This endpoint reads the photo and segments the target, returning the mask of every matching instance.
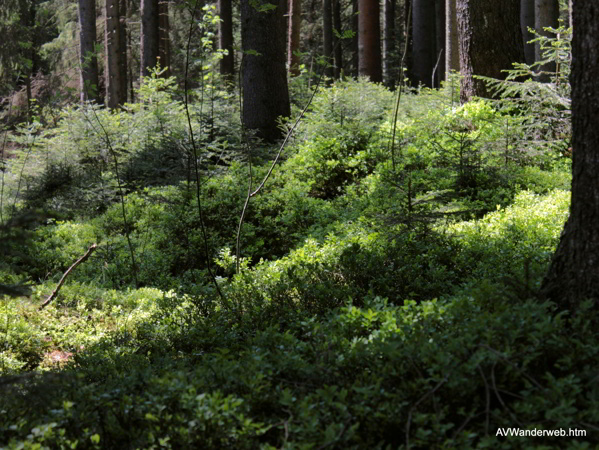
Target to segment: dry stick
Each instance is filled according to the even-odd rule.
[[[436,63],[433,69],[431,82],[432,82],[431,86],[434,87],[435,85],[435,76],[440,60],[441,56],[443,52],[443,49],[440,50],[439,55]],[[441,82],[439,82],[439,86],[441,86]]]
[[[303,109],[293,125],[289,130],[269,170],[260,184],[257,189],[251,192],[251,179],[250,182],[250,188],[244,204],[240,218],[237,235],[237,242],[236,257],[237,261],[236,268],[238,274],[240,270],[239,260],[240,256],[240,235],[246,212],[249,205],[250,198],[258,194],[262,189],[272,173],[288,141],[307,111],[313,100],[317,92],[324,75],[325,69],[323,66],[316,85],[309,100]],[[333,53],[341,41],[339,39],[333,49]],[[331,52],[330,58],[333,54]]]
[[[203,212],[201,202],[201,189],[197,153],[197,149],[189,110],[188,89],[188,81],[189,61],[191,40],[193,34],[195,14],[197,9],[198,0],[196,0],[194,4],[193,10],[191,10],[191,18],[186,49],[185,71],[184,80],[184,104],[193,153],[194,161],[194,169],[196,181],[196,197],[198,204],[198,211],[204,246],[204,251],[208,270],[211,280],[215,287],[217,292],[222,300],[226,301],[214,274],[212,270],[206,230],[203,217]],[[202,88],[203,86],[203,75],[202,78]]]
[[[400,64],[400,75],[397,100],[394,111],[393,122],[393,126],[392,139],[390,145],[390,151],[392,160],[392,164],[393,172],[396,173],[395,146],[395,142],[397,126],[397,121],[402,89],[403,83],[404,71],[404,67],[405,59],[407,55],[409,38],[409,29],[411,21],[412,1],[410,4],[408,11],[408,19],[406,29],[404,50]]]
[[[79,258],[76,262],[71,265],[63,275],[55,289],[39,308],[40,311],[45,308],[57,295],[60,289],[64,283],[68,275],[80,264],[89,258],[89,257],[97,247],[95,243],[89,247],[89,248],[85,254]]]

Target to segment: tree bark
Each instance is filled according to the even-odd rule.
[[[120,55],[121,49],[120,45],[121,35],[119,0],[105,0],[105,56],[106,60],[105,67],[105,78],[106,92],[105,103],[108,108],[113,109],[122,104],[123,95],[121,91],[122,85],[122,74],[120,72]]]
[[[359,18],[358,20],[359,12],[359,7],[358,0],[352,0],[352,30],[354,34],[352,40],[352,60],[352,66],[353,76],[357,78],[359,75]]]
[[[223,56],[220,62],[220,72],[223,77],[229,81],[233,81],[234,71],[234,61],[233,38],[232,0],[218,0],[218,8],[221,21],[219,25],[219,48],[222,50],[226,50],[227,54]]]
[[[464,103],[474,96],[485,97],[491,96],[483,80],[475,79],[474,74],[499,79],[505,79],[506,75],[503,71],[512,68],[513,62],[524,62],[523,42],[519,19],[520,15],[520,0],[503,0],[499,2],[495,0],[457,0],[457,10],[460,50],[460,66],[463,77],[461,87],[461,99]]]
[[[523,36],[525,60],[526,64],[533,64],[535,60],[535,43],[527,43],[533,39],[534,39],[534,34],[527,30],[530,28],[535,29],[535,0],[521,0],[521,5],[520,22]]]
[[[127,46],[127,0],[120,0],[119,5],[119,69],[120,75],[119,79],[120,83],[119,90],[119,104],[123,104],[127,102],[128,82],[128,69]]]
[[[300,58],[296,55],[300,48],[301,15],[302,7],[301,0],[289,0],[288,5],[289,16],[288,29],[288,48],[287,61],[289,74],[293,76],[298,76],[300,73]]]
[[[445,69],[446,75],[450,75],[451,71],[460,72],[459,46],[457,21],[456,0],[446,0],[446,7],[445,11],[446,15],[446,26],[445,63],[446,68]]]
[[[327,65],[325,69],[325,75],[330,78],[333,78],[334,74],[333,61],[333,28],[332,17],[333,19],[332,10],[332,0],[323,0],[322,6],[323,22],[323,52]]]
[[[167,68],[163,75],[166,78],[170,76],[171,72],[170,68],[171,64],[170,34],[169,4],[169,0],[160,0],[158,5],[159,17],[159,52],[160,64],[162,68]]]
[[[383,62],[383,77],[387,86],[391,89],[395,84],[395,72],[394,68],[396,64],[395,51],[396,53],[396,42],[395,38],[396,34],[395,26],[396,6],[396,0],[384,0],[384,17],[383,52],[382,60]]]
[[[100,99],[99,97],[98,68],[95,45],[96,43],[96,5],[95,0],[79,0],[78,4],[79,8],[78,12],[80,31],[79,35],[80,39],[80,99],[82,103],[89,100],[95,101],[99,103]]]
[[[338,80],[341,76],[343,65],[343,48],[342,43],[334,32],[333,38],[334,54],[334,77]],[[341,33],[342,29],[341,14],[341,0],[333,0],[333,28],[337,33]]]
[[[358,0],[359,13],[358,18],[358,27],[359,31],[358,35],[359,53],[359,75],[367,77],[373,82],[382,82],[382,70],[380,40],[380,8],[378,0]]]
[[[275,9],[266,9],[262,12],[255,8],[268,3],[256,3],[243,0],[241,4],[241,33],[244,56],[242,65],[243,103],[243,123],[246,128],[257,130],[258,136],[272,142],[281,137],[282,133],[277,124],[277,120],[279,116],[289,117],[290,109],[286,70],[285,33],[284,13],[286,10],[287,0],[277,0]]]
[[[435,10],[436,24],[435,22],[436,32],[435,34],[436,38],[435,65],[434,69],[435,73],[435,87],[441,87],[441,82],[445,80],[445,65],[444,61],[445,53],[445,33],[446,35],[445,26],[445,0],[435,0]]]
[[[435,0],[413,0],[412,20],[413,22],[413,80],[416,86],[421,84],[427,87],[432,87],[432,75],[435,62]]]
[[[140,77],[147,76],[150,74],[149,69],[154,69],[157,65],[159,54],[159,29],[158,0],[141,0],[141,5],[140,9],[141,17],[141,43],[140,48],[141,58]]]
[[[545,297],[556,302],[560,309],[575,311],[581,301],[588,298],[599,299],[599,229],[597,225],[599,218],[599,184],[596,177],[599,172],[599,81],[599,10],[594,2],[578,0],[573,3],[573,26],[571,83],[572,87],[572,123],[573,131],[572,192],[570,214],[548,272],[542,285],[541,292]]]
[[[548,36],[553,35],[543,29],[546,27],[558,28],[559,12],[559,4],[558,0],[535,0],[535,30],[539,35]],[[549,81],[552,73],[555,73],[556,67],[554,62],[550,62],[539,67],[539,70],[543,72],[549,72],[543,74],[539,77],[540,81]],[[540,61],[544,58],[539,43],[535,43],[535,60]]]

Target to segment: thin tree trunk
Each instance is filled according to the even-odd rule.
[[[461,87],[461,98],[464,103],[474,96],[485,97],[491,97],[485,83],[481,80],[474,78],[474,74],[499,79],[503,79],[507,76],[503,71],[512,68],[513,62],[524,62],[523,42],[519,19],[520,15],[520,0],[503,0],[499,3],[495,0],[457,0],[457,9],[460,51],[460,66],[463,77]]]
[[[226,53],[220,61],[220,73],[227,81],[233,81],[234,71],[233,29],[232,14],[232,0],[219,0],[218,3],[219,13],[221,20],[219,27],[219,48],[222,50],[226,50]]]
[[[382,82],[382,70],[380,40],[380,8],[378,0],[359,0],[358,4],[359,6],[358,24],[359,32],[359,72],[360,76],[366,76],[373,82]]]
[[[120,0],[119,5],[119,69],[120,75],[119,79],[120,83],[119,90],[119,104],[123,104],[127,102],[128,82],[128,73],[127,42],[126,38],[127,34],[127,0]]]
[[[120,60],[120,35],[119,4],[120,0],[105,0],[105,56],[106,60],[105,67],[105,75],[106,95],[105,102],[107,107],[111,109],[118,107],[121,102],[122,96],[120,91],[122,85],[119,60]]]
[[[333,63],[333,40],[332,7],[332,0],[323,0],[322,6],[323,8],[322,15],[323,13],[323,54],[326,60],[327,66],[325,69],[325,75],[330,78],[333,78],[334,74]]]
[[[445,47],[446,53],[445,55],[446,75],[450,75],[451,71],[460,72],[459,44],[457,20],[456,0],[446,0],[446,43]]]
[[[435,0],[413,0],[412,20],[413,22],[413,77],[416,85],[422,84],[427,87],[432,87],[431,79],[435,62]]]
[[[580,302],[586,299],[599,299],[599,229],[596,225],[599,221],[599,184],[596,177],[599,172],[599,126],[599,57],[599,10],[593,1],[576,0],[573,5],[573,17],[574,21],[572,47],[573,58],[571,75],[572,89],[572,125],[573,129],[572,188],[570,214],[548,272],[542,285],[541,292],[543,296],[557,302],[559,309],[575,312]]]
[[[158,5],[159,13],[159,54],[161,67],[167,69],[163,75],[165,78],[170,76],[171,72],[170,66],[171,66],[170,32],[169,7],[169,0],[160,0]]]
[[[343,68],[343,50],[342,43],[334,32],[333,38],[334,52],[334,75],[336,79],[340,79]],[[337,33],[341,33],[342,29],[341,16],[341,0],[333,0],[333,28]]]
[[[149,75],[149,69],[154,69],[157,65],[159,53],[159,31],[158,0],[141,0],[141,39],[141,62],[140,73],[141,77]]]
[[[359,13],[359,9],[358,0],[352,0],[352,29],[353,33],[352,44],[352,65],[353,75],[357,78],[359,75],[359,21],[358,17]]]
[[[391,89],[395,84],[395,71],[394,69],[397,62],[395,56],[396,46],[395,33],[396,0],[384,0],[384,27],[383,50],[383,54],[382,58],[383,62],[383,77],[387,86]]]
[[[529,31],[529,29],[535,29],[535,0],[521,0],[521,7],[520,22],[523,36],[525,60],[526,64],[533,64],[535,60],[535,43],[528,43],[534,38],[534,34]]]
[[[547,27],[557,28],[559,16],[559,4],[558,0],[535,0],[535,29],[538,34],[545,36],[551,36],[552,34],[543,29]],[[550,81],[551,74],[555,73],[556,67],[554,62],[549,62],[539,67],[540,71],[548,73],[541,74],[539,78],[542,81]],[[543,52],[540,47],[539,43],[535,43],[535,60],[540,62],[543,58]]]
[[[289,74],[293,76],[297,76],[301,73],[299,69],[300,63],[300,59],[297,53],[300,48],[301,15],[302,7],[301,0],[289,0],[288,5],[289,16],[288,27],[288,42],[287,61]]]

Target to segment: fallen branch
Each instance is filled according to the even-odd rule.
[[[80,264],[86,260],[93,252],[98,245],[94,244],[89,247],[89,248],[85,254],[79,258],[76,262],[71,265],[63,275],[54,291],[52,293],[44,302],[39,308],[40,311],[47,306],[57,295],[60,289],[64,283],[67,277],[71,272],[73,270]]]

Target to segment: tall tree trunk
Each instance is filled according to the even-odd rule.
[[[334,32],[333,40],[334,50],[334,61],[335,65],[334,70],[334,75],[336,79],[340,79],[343,67],[343,50],[342,43]],[[341,14],[341,0],[333,0],[333,28],[337,33],[341,33],[342,29]]]
[[[525,60],[526,64],[533,64],[535,60],[535,43],[528,43],[534,38],[534,34],[529,31],[529,28],[534,29],[535,27],[535,0],[521,0],[521,5],[520,22],[523,36]]]
[[[332,0],[323,0],[322,6],[323,8],[323,54],[326,60],[327,66],[325,69],[325,75],[330,78],[333,78],[334,73],[333,64],[333,34],[332,11]]]
[[[91,100],[98,102],[100,101],[98,77],[98,68],[95,45],[96,41],[96,5],[95,0],[79,0],[78,4],[79,8],[78,12],[79,18],[80,34],[80,62],[81,66],[80,71],[80,99],[82,103],[86,101]]]
[[[150,75],[149,69],[154,69],[157,65],[159,53],[159,29],[158,0],[141,0],[141,38],[140,36],[141,44],[141,62],[140,73],[141,77]]]
[[[167,68],[162,77],[169,77],[171,72],[170,68],[171,64],[170,34],[169,5],[169,0],[159,0],[159,50],[160,64],[162,68]]]
[[[557,28],[559,17],[559,0],[535,0],[535,29],[538,34],[545,36],[551,36],[551,34],[543,29],[546,27]],[[542,74],[539,78],[542,81],[549,81],[551,74],[555,73],[556,68],[555,63],[551,62],[541,66],[540,71],[549,73]],[[540,61],[544,58],[539,43],[535,43],[535,60]]]
[[[233,29],[232,0],[218,0],[219,15],[221,20],[219,27],[219,48],[222,50],[226,50],[227,54],[223,56],[220,62],[220,72],[223,77],[229,81],[233,81],[234,71],[234,61],[233,38]]]
[[[446,0],[446,7],[445,11],[446,15],[446,37],[445,52],[446,50],[445,59],[445,69],[446,75],[450,75],[451,71],[460,72],[459,44],[457,20],[456,0]]]
[[[570,214],[548,272],[542,285],[541,292],[544,296],[556,302],[560,309],[576,310],[580,302],[585,299],[599,299],[599,229],[596,225],[599,221],[599,184],[596,177],[599,171],[599,77],[599,9],[594,1],[576,0],[573,5],[573,14],[572,69],[571,73],[572,93],[573,156],[572,167],[572,188]]]
[[[352,0],[352,20],[351,24],[353,33],[352,44],[352,66],[353,76],[357,78],[359,75],[359,18],[358,20],[359,12],[359,7],[358,0]]]
[[[242,66],[243,90],[243,124],[248,129],[254,129],[258,131],[258,135],[268,141],[273,141],[281,137],[282,133],[276,123],[279,116],[290,116],[290,107],[286,72],[285,29],[284,13],[286,10],[287,0],[280,0],[276,2],[276,8],[261,12],[254,7],[254,2],[241,1],[241,28],[242,46],[244,53]]]
[[[445,80],[445,66],[444,62],[445,52],[445,0],[435,0],[436,25],[436,41],[435,64],[435,87],[441,87],[441,82]]]
[[[432,87],[432,75],[435,62],[435,0],[413,0],[412,20],[413,24],[413,78],[416,85],[421,84],[428,87]]]
[[[358,22],[359,34],[359,75],[369,77],[372,82],[382,82],[382,70],[380,40],[380,8],[378,0],[358,0],[359,9]]]
[[[383,52],[382,58],[383,62],[383,77],[387,86],[391,89],[395,84],[395,71],[394,69],[397,62],[395,57],[396,49],[396,42],[395,38],[396,34],[395,28],[396,8],[396,0],[384,0],[384,17]]]
[[[119,5],[119,69],[120,75],[119,79],[120,83],[119,90],[119,98],[118,103],[123,104],[127,102],[128,82],[128,69],[127,46],[127,0],[120,0]]]
[[[523,42],[519,19],[520,15],[520,0],[503,0],[499,2],[495,0],[457,0],[458,25],[460,46],[460,62],[461,72],[463,76],[461,88],[461,98],[464,103],[474,96],[485,97],[491,97],[484,82],[474,78],[474,74],[503,80],[507,74],[502,71],[513,67],[511,63],[524,61]]]
[[[121,33],[119,5],[120,0],[105,0],[105,78],[106,92],[105,103],[108,108],[113,109],[119,106],[122,102],[123,96],[121,92],[122,84],[122,78],[120,62],[120,31]]]
[[[289,0],[288,3],[289,18],[288,27],[288,41],[287,62],[290,75],[296,76],[300,74],[300,59],[297,53],[300,48],[301,15],[302,7],[301,0]]]

